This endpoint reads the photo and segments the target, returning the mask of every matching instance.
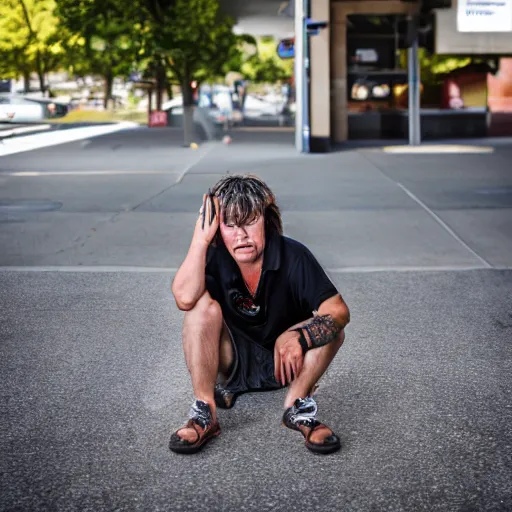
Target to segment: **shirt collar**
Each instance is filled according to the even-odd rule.
[[[282,241],[282,236],[277,233],[273,233],[266,238],[266,244],[264,252],[263,267],[263,272],[267,270],[279,270],[281,261]]]

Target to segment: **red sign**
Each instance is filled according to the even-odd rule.
[[[164,111],[153,111],[150,113],[149,126],[150,127],[163,127],[167,126],[167,113]]]

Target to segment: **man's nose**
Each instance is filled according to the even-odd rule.
[[[238,236],[240,236],[244,237],[247,236],[247,233],[244,226],[236,226],[235,228],[235,232],[238,238]]]

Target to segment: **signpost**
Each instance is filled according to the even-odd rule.
[[[310,6],[310,0],[302,0],[302,6],[298,1],[295,6],[301,6],[303,10],[296,9],[295,16],[295,34],[294,55],[296,56],[295,65],[296,87],[296,100],[298,108],[296,118],[296,147],[300,152],[310,153],[310,118],[309,114],[310,106],[310,101],[309,97],[310,89],[310,60],[309,37],[318,34],[320,30],[326,28],[328,23],[324,21],[316,21],[309,18]]]
[[[290,59],[295,57],[295,42],[293,37],[289,39],[284,39],[280,41],[277,47],[277,52],[278,56],[282,59]]]
[[[421,144],[421,110],[420,103],[420,69],[418,51],[418,39],[417,32],[411,46],[408,50],[408,70],[409,82],[408,91],[409,121],[409,145],[416,146]]]
[[[156,84],[151,80],[143,80],[139,79],[134,81],[134,87],[140,89],[146,90],[148,95],[148,127],[160,127],[167,126],[167,116],[166,112],[162,111],[153,111],[152,106],[152,102],[153,90]]]
[[[149,127],[163,127],[167,126],[167,114],[165,111],[161,111],[155,110],[156,111],[151,111],[149,115]]]
[[[416,146],[421,144],[421,122],[420,89],[420,67],[418,51],[419,50],[418,31],[418,18],[411,15],[408,19],[408,37],[409,41],[408,56],[408,105],[409,145]]]

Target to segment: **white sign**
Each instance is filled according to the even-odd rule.
[[[375,49],[357,49],[356,52],[356,59],[354,59],[358,62],[367,63],[374,63],[378,62],[378,55]]]
[[[459,32],[512,32],[512,0],[458,0],[457,27]]]

